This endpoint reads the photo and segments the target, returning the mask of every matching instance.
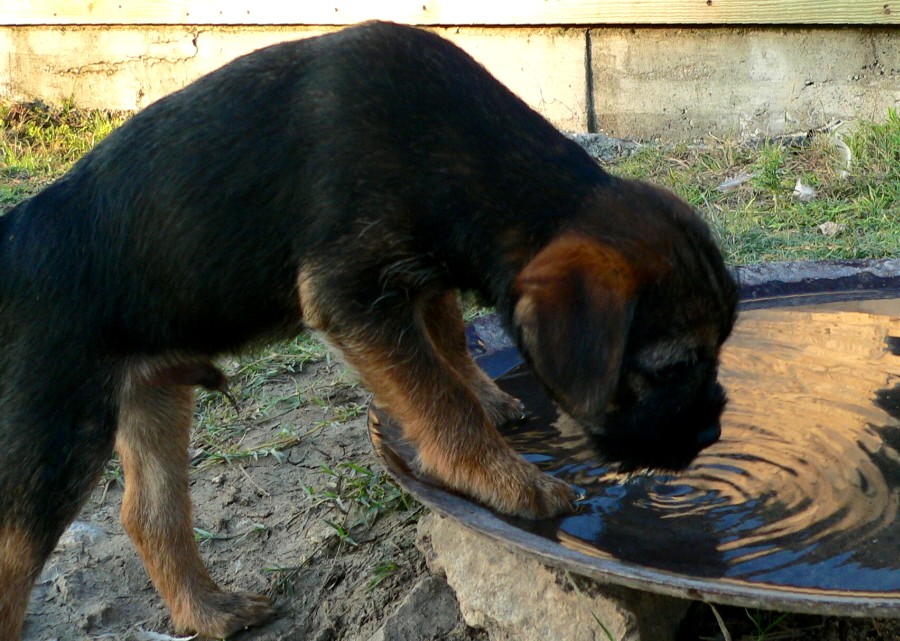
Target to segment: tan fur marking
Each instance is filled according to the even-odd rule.
[[[122,522],[142,558],[153,583],[170,608],[176,629],[180,632],[196,632],[204,636],[221,638],[268,618],[273,612],[269,600],[261,596],[222,592],[208,575],[193,536],[188,470],[188,447],[194,394],[192,388],[183,386],[152,387],[131,381],[123,395],[116,445],[125,475],[125,491],[122,507]]]
[[[514,319],[531,362],[538,374],[567,412],[580,419],[596,421],[597,416],[606,408],[618,377],[628,329],[630,304],[639,286],[650,273],[649,268],[636,270],[619,250],[607,244],[570,232],[551,241],[525,266],[516,279],[515,288],[519,296],[514,311]],[[582,363],[578,372],[570,365],[589,353],[592,360]]]
[[[538,287],[546,297],[552,300],[567,293],[565,288],[559,288],[558,284],[576,277],[588,277],[588,283],[603,288],[604,293],[614,292],[622,298],[630,298],[637,288],[639,279],[635,269],[619,251],[613,247],[570,232],[552,241],[537,254],[523,269],[516,279],[516,288],[521,294]]]
[[[0,639],[11,640],[19,638],[31,590],[35,577],[40,570],[42,561],[34,547],[27,532],[10,527],[5,527],[0,530]]]
[[[300,271],[297,279],[301,313],[304,323],[309,327],[313,329],[323,329],[323,318],[316,308],[313,284],[313,278],[309,269],[304,269]]]

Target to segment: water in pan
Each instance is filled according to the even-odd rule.
[[[515,525],[584,552],[693,576],[834,591],[893,592],[900,588],[900,299],[885,301],[744,312],[722,356],[721,378],[729,393],[721,440],[703,452],[687,470],[677,475],[644,474],[624,477],[600,462],[570,418],[562,417],[527,371],[520,368],[500,378],[500,386],[524,400],[533,415],[530,420],[504,429],[518,451],[547,471],[579,487],[585,496],[575,514],[550,522],[515,521]]]

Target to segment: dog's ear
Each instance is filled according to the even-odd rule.
[[[513,318],[519,345],[541,380],[564,409],[578,419],[587,420],[599,417],[605,410],[617,382],[632,313],[637,282],[635,271],[622,254],[611,246],[574,234],[566,234],[552,241],[529,262],[517,277],[515,284],[517,298]]]

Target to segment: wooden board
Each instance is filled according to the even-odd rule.
[[[703,24],[900,24],[900,0],[407,0],[7,0],[0,0],[0,25],[121,25],[152,24],[345,25],[376,18],[420,25],[510,25]]]

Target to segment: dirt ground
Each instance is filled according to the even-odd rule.
[[[266,352],[230,366],[240,410],[239,414],[218,396],[200,395],[192,477],[196,533],[212,576],[226,589],[272,594],[280,611],[272,622],[232,638],[242,640],[369,641],[410,590],[427,573],[422,554],[415,546],[416,522],[425,511],[385,478],[368,441],[364,412],[368,397],[339,365],[328,360],[320,349],[301,342],[286,353]],[[174,638],[168,615],[118,520],[123,485],[114,462],[74,525],[68,531],[48,563],[32,596],[24,632],[25,641],[76,641],[110,639],[133,641],[170,641]],[[724,611],[734,639],[797,639],[823,641],[897,641],[900,630],[894,623],[813,618],[790,626],[788,636],[757,636],[741,609]],[[722,638],[707,606],[696,608],[683,631],[682,641]],[[451,634],[438,637],[426,629],[418,639],[486,640],[486,634],[460,625]]]

